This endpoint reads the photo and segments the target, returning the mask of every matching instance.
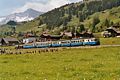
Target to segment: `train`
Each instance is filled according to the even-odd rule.
[[[76,39],[66,40],[52,41],[41,42],[37,42],[30,44],[24,44],[23,47],[24,49],[37,48],[45,48],[58,47],[71,47],[84,46],[93,46],[100,45],[100,43],[99,39],[95,38],[78,38]]]

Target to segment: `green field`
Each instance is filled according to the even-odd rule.
[[[37,54],[30,54],[12,55],[0,55],[0,80],[119,80],[120,78],[120,47],[108,47],[108,48],[82,49],[64,49],[57,52],[52,52],[54,53],[49,52]]]
[[[101,45],[120,45],[120,38],[100,38],[100,41]]]

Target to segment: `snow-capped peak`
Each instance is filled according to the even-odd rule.
[[[18,17],[17,15],[16,20],[17,22],[30,21],[34,19],[33,17],[27,17],[29,16],[23,17]]]
[[[10,21],[22,22],[25,21],[30,21],[42,14],[44,13],[42,12],[41,12],[31,9],[27,9],[26,11],[19,13],[15,13],[7,16],[1,17],[0,18],[0,24],[5,24]]]

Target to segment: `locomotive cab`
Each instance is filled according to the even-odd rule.
[[[93,46],[96,45],[100,45],[99,39],[93,38],[86,38],[88,39],[84,39],[83,44],[84,45],[89,45]]]

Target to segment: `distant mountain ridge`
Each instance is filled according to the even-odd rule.
[[[117,26],[117,25],[120,26],[120,0],[88,0],[84,0],[81,2],[73,3],[64,5],[58,8],[56,8],[43,14],[31,21],[30,21],[16,25],[16,31],[17,33],[26,32],[36,32],[36,34],[39,34],[46,31],[51,34],[60,34],[60,32],[65,32],[63,31],[70,32],[74,33],[75,31],[78,32],[90,31],[93,32],[101,32],[105,30],[109,27],[114,25]],[[9,25],[5,24],[7,25],[2,25],[0,28],[0,32],[5,35],[6,35],[5,32],[9,30],[10,32],[9,26],[11,25]]]
[[[41,12],[31,9],[27,9],[26,11],[18,13],[11,14],[7,16],[0,17],[0,24],[5,24],[10,21],[22,22],[25,21],[30,21],[34,19],[40,15],[44,13],[42,12]]]

